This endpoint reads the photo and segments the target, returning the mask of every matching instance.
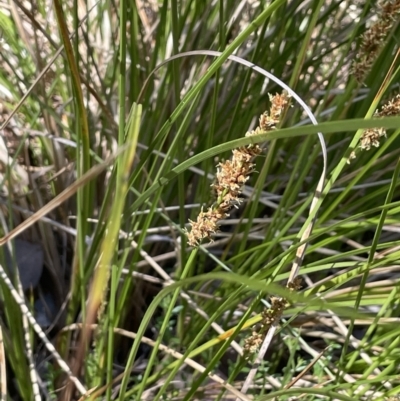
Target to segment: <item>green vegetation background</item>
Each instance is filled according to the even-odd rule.
[[[385,400],[400,394],[399,311],[399,135],[400,117],[383,118],[378,125],[386,128],[387,136],[369,150],[359,148],[364,130],[377,126],[370,118],[399,93],[399,2],[320,0],[230,1],[154,0],[18,2],[0,3],[0,128],[4,144],[1,148],[1,220],[4,246],[13,246],[15,235],[43,246],[44,270],[37,289],[18,290],[18,277],[5,269],[13,284],[14,292],[1,268],[1,310],[0,385],[2,400],[78,399],[88,390],[87,399],[150,400],[302,399]],[[223,220],[213,242],[192,250],[186,244],[185,226],[215,200],[211,190],[217,163],[230,158],[232,148],[259,141],[266,151],[256,160],[256,170],[244,188],[242,205]],[[248,393],[239,393],[256,356],[242,357],[243,345],[259,322],[271,296],[285,296],[290,302]],[[299,95],[322,125],[313,126],[302,108],[294,100],[278,129],[251,140],[244,135],[258,124],[258,117],[270,108],[269,94],[282,93],[282,88],[252,68],[228,59],[233,54],[275,75]],[[315,217],[315,223],[300,271],[303,289],[290,293],[285,287],[302,235]],[[361,35],[380,20],[389,2],[393,22],[374,45],[367,49]],[[322,149],[316,132],[321,132],[326,142],[327,172],[323,193],[314,194],[323,169]],[[56,310],[48,315],[52,325],[34,321],[51,304]],[[355,60],[366,70],[360,78],[354,71]],[[173,55],[195,51],[158,67]],[[221,51],[220,57],[206,55],[204,50]],[[318,205],[308,214],[314,198]]]

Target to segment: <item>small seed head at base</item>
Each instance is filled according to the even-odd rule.
[[[199,214],[196,221],[189,220],[190,224],[192,228],[190,232],[187,230],[188,244],[191,246],[198,246],[201,240],[207,238],[212,240],[212,234],[215,234],[219,227],[217,222],[223,218],[229,216],[224,212],[217,209],[210,208],[205,212],[202,210]]]

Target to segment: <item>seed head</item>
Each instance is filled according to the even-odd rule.
[[[244,185],[249,179],[250,174],[254,171],[255,165],[253,162],[254,158],[262,153],[262,148],[257,144],[252,144],[232,150],[232,158],[218,164],[215,182],[212,185],[217,197],[216,203],[205,212],[202,210],[195,221],[189,220],[191,226],[191,230],[187,232],[189,246],[198,246],[203,239],[212,239],[212,235],[218,231],[218,221],[229,216],[228,212],[233,207],[238,207],[242,201],[240,197]],[[284,109],[289,105],[289,98],[288,94],[284,92],[283,94],[270,95],[271,106],[269,114],[266,112],[261,115],[259,125],[255,130],[246,133],[247,137],[261,134],[273,130],[279,122],[282,117]]]

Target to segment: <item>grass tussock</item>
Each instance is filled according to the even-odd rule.
[[[400,90],[398,0],[347,2],[340,0],[301,2],[285,1],[192,1],[42,2],[18,0],[0,3],[0,400],[261,400],[396,400],[400,398],[399,305],[400,253],[398,243],[400,206],[399,175]]]

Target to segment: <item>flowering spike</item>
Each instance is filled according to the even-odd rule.
[[[382,0],[377,2],[377,21],[366,30],[362,36],[360,48],[356,56],[351,70],[358,82],[362,82],[368,72],[371,68],[376,58],[379,51],[382,47],[390,31],[397,19],[397,15],[400,14],[400,0]]]
[[[255,143],[232,150],[232,159],[218,164],[215,182],[212,185],[217,197],[216,203],[205,212],[202,210],[195,221],[189,220],[191,227],[190,231],[187,230],[188,244],[191,246],[198,246],[203,239],[212,239],[212,235],[216,233],[219,227],[218,222],[222,219],[229,216],[228,212],[232,207],[236,207],[243,201],[240,197],[244,184],[248,181],[250,174],[254,171],[255,165],[253,162],[254,158],[262,153],[262,148]],[[269,114],[266,112],[261,115],[259,122],[259,126],[253,131],[246,133],[246,136],[258,135],[275,129],[281,118],[286,107],[289,105],[290,96],[285,92],[282,94],[270,95],[271,106]]]

